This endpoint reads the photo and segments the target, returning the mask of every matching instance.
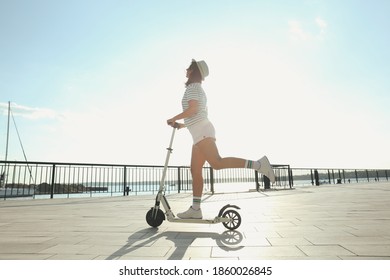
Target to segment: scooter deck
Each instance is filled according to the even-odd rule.
[[[223,217],[216,217],[213,219],[181,219],[176,217],[174,218],[168,218],[169,223],[170,222],[179,223],[188,223],[207,224],[212,224],[229,222],[230,220],[229,218]]]

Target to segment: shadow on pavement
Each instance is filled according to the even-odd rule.
[[[239,245],[243,239],[243,235],[238,230],[227,230],[221,233],[189,232],[169,231],[159,232],[159,228],[148,228],[135,232],[129,236],[127,243],[122,247],[107,257],[107,260],[119,259],[123,256],[127,255],[141,247],[152,247],[155,242],[162,239],[173,241],[175,250],[168,258],[168,260],[181,260],[184,256],[188,248],[196,239],[203,238],[215,240],[217,246],[225,251],[238,251],[245,247]],[[176,238],[180,235],[183,235],[183,238]]]

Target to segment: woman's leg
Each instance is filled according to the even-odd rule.
[[[219,155],[218,149],[214,138],[207,138],[196,144],[196,145],[204,156],[206,160],[211,166],[212,168],[217,170],[221,169],[230,168],[248,168],[256,170],[261,173],[268,177],[273,184],[276,180],[274,172],[268,159],[265,155],[260,159],[256,161],[242,159],[242,158],[229,157],[223,158]]]
[[[205,157],[198,147],[195,144],[192,148],[191,167],[191,171],[193,183],[193,196],[198,197],[202,196],[203,188],[203,178],[202,173],[203,167],[206,161]]]
[[[187,211],[177,214],[178,217],[182,219],[187,219],[191,218],[202,219],[202,212],[200,208],[201,200],[203,189],[203,178],[202,174],[203,166],[206,161],[206,159],[201,152],[199,148],[194,145],[192,149],[191,166],[192,181],[193,189],[193,202],[191,207]]]
[[[202,213],[200,209],[200,200],[202,195],[203,189],[203,179],[202,172],[203,166],[206,161],[210,164],[212,168],[217,170],[227,168],[248,168],[248,162],[251,162],[251,168],[253,168],[253,161],[248,161],[244,159],[240,158],[231,157],[223,158],[219,155],[218,149],[215,142],[215,139],[211,138],[207,138],[194,145],[193,146],[192,150],[191,167],[191,171],[193,183],[193,206],[185,212],[177,214],[179,218],[195,218],[202,219]],[[273,173],[271,166],[267,162],[268,168]],[[198,207],[193,207],[196,202]],[[260,165],[259,161],[254,163],[256,163]]]
[[[204,157],[206,161],[210,164],[212,168],[216,170],[228,168],[245,168],[247,160],[241,158],[231,157],[222,158],[219,154],[217,146],[215,142],[215,139],[211,138],[206,138],[195,145],[200,151],[200,152]]]

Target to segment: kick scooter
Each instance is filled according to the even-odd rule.
[[[171,137],[169,146],[167,149],[167,154],[158,193],[157,193],[154,207],[149,210],[146,215],[146,220],[149,225],[156,228],[160,226],[165,219],[165,215],[169,222],[182,223],[212,224],[221,223],[229,230],[235,230],[240,226],[241,222],[241,217],[239,213],[235,209],[241,209],[237,206],[228,204],[223,207],[219,212],[217,216],[213,219],[181,219],[175,216],[171,208],[165,195],[165,180],[168,167],[169,158],[173,150],[172,148],[175,132],[178,127],[177,125],[174,125]],[[160,209],[160,203],[164,207],[165,213]]]

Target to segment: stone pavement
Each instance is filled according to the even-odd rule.
[[[170,223],[166,221],[157,229],[149,227],[145,220],[146,212],[153,206],[154,196],[142,196],[40,200],[14,200],[0,201],[0,259],[42,260],[46,259],[77,260],[106,259],[110,260],[123,259],[153,260],[224,259],[304,259],[334,260],[347,259],[390,259],[390,182],[338,185],[298,188],[298,189],[261,192],[228,193],[203,196],[203,208],[204,216],[212,218],[216,215],[221,207],[228,203],[235,204],[241,207],[242,224],[237,231],[227,231],[222,224],[209,225]],[[191,202],[191,193],[167,195],[169,202],[174,212],[185,210]]]

